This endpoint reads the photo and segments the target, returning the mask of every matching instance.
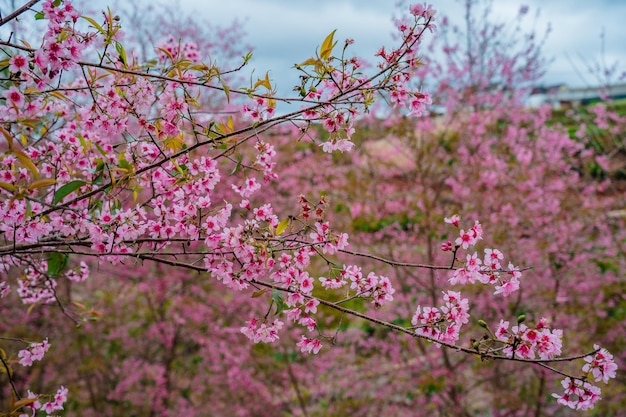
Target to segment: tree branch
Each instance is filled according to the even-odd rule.
[[[41,0],[30,0],[29,2],[24,5],[7,16],[3,18],[0,19],[0,27],[9,22],[28,10],[34,5],[40,1]]]

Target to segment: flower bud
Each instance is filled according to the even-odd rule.
[[[518,324],[520,324],[524,322],[526,318],[526,315],[524,314],[520,314],[519,316],[518,314],[517,320]]]
[[[478,320],[478,322],[477,322],[479,326],[484,328],[487,329],[487,323],[483,320]]]

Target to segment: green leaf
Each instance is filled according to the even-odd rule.
[[[273,288],[272,293],[272,299],[276,305],[276,310],[275,314],[277,315],[285,309],[286,305],[284,302],[284,295],[282,291]]]
[[[69,255],[66,254],[53,252],[49,254],[47,263],[48,267],[48,274],[51,276],[58,276],[67,266],[69,258]]]
[[[241,154],[237,155],[237,163],[236,165],[231,172],[231,175],[233,175],[241,169],[243,156],[244,155]]]
[[[55,192],[52,204],[56,204],[60,202],[64,198],[68,195],[87,184],[83,181],[79,180],[69,182],[61,187]]]
[[[89,17],[85,16],[81,16],[82,18],[86,20],[96,29],[102,34],[106,34],[106,32],[103,27],[99,24],[93,19]],[[42,14],[42,19],[43,17],[43,12]]]
[[[230,103],[230,89],[228,85],[226,83],[222,82],[221,83],[222,87],[225,95],[227,99],[227,102]]]
[[[35,19],[38,20],[43,20],[45,17],[43,11],[42,11],[35,13]]]
[[[124,48],[122,44],[121,43],[116,41],[115,43],[115,47],[119,55],[122,62],[125,67],[127,66],[127,56]]]
[[[119,161],[119,168],[125,169],[129,171],[131,171],[132,167],[130,163],[127,160],[123,159]]]

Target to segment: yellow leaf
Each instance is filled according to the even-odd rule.
[[[259,290],[254,292],[251,297],[253,298],[257,298],[264,294],[267,290],[267,288],[263,288]]]
[[[30,315],[30,314],[32,311],[38,304],[34,303],[32,304],[31,304],[27,310],[27,316]]]
[[[50,95],[63,101],[68,101],[69,99],[66,95],[58,91],[53,91],[49,93]]]
[[[36,179],[40,176],[36,167],[32,162],[30,158],[24,153],[22,151],[16,150],[11,151],[33,175]]]
[[[326,37],[322,44],[320,54],[320,58],[324,60],[328,60],[331,56],[333,47],[335,46],[337,42],[333,42],[334,35],[336,31],[336,29],[335,29]]]
[[[9,191],[13,192],[16,189],[15,186],[9,183],[4,182],[0,181],[0,188],[2,188]]]
[[[156,49],[164,53],[169,59],[173,61],[174,59],[170,52],[163,48],[158,47],[154,49]]]
[[[229,116],[227,123],[227,125],[229,129],[229,133],[233,132],[234,131],[234,127],[233,120],[232,116]]]
[[[277,225],[276,231],[276,235],[278,236],[282,234],[285,231],[289,224],[289,218],[287,218],[283,220]]]
[[[296,65],[296,67],[300,67],[314,65],[318,65],[320,61],[314,58],[308,58],[308,59],[299,64]]]
[[[13,146],[13,138],[11,134],[3,127],[0,124],[0,133],[2,133],[6,139],[7,141],[9,150],[11,150]]]
[[[56,183],[56,180],[52,179],[44,179],[40,180],[37,180],[31,183],[28,187],[29,190],[38,189],[36,188],[41,188],[52,185]]]
[[[179,134],[179,135],[165,139],[163,142],[166,148],[173,150],[175,152],[179,151],[182,147],[184,143],[183,134]]]

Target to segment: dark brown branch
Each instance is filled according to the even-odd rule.
[[[537,359],[513,358],[476,350],[471,348],[466,348],[449,343],[433,339],[423,335],[417,334],[410,329],[399,326],[383,320],[378,319],[356,311],[348,309],[329,301],[319,298],[311,296],[304,296],[310,299],[316,299],[321,304],[344,313],[354,316],[408,335],[412,337],[426,340],[440,345],[455,351],[479,356],[483,359],[489,359],[519,362],[536,364],[552,370],[553,369],[545,364],[551,363],[572,361],[596,354],[599,349],[586,353],[573,356],[553,358],[551,359]],[[206,268],[151,256],[139,256],[140,258],[166,264],[172,266],[180,267],[194,270],[198,272],[207,272]],[[273,284],[257,280],[252,280],[248,282],[261,286],[285,292],[295,293],[296,291]],[[565,376],[570,376],[565,374],[555,370],[555,372]]]

